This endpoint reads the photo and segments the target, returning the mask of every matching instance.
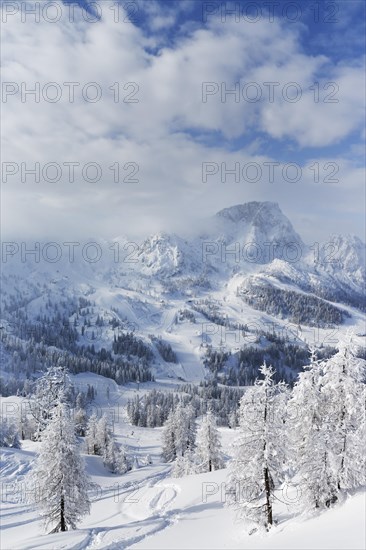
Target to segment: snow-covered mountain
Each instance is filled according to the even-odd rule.
[[[199,243],[193,241],[189,241],[176,235],[170,235],[166,233],[160,233],[148,237],[137,250],[137,271],[145,275],[164,277],[180,275],[184,273],[198,273],[202,268],[202,263],[200,260],[200,252]]]
[[[253,346],[268,347],[268,332],[298,346],[310,344],[335,346],[348,329],[352,330],[363,347],[365,298],[365,245],[359,238],[351,236],[331,236],[326,243],[304,243],[276,202],[251,202],[223,209],[206,222],[206,228],[193,237],[164,233],[152,235],[141,241],[131,240],[125,236],[108,241],[96,240],[75,245],[72,253],[65,243],[39,243],[39,255],[25,255],[21,242],[14,248],[8,248],[2,271],[2,334],[7,341],[3,351],[8,360],[19,344],[19,340],[9,341],[10,337],[26,342],[33,338],[46,345],[52,345],[50,333],[54,330],[58,335],[55,345],[74,357],[79,348],[83,348],[86,363],[94,359],[86,349],[91,346],[97,355],[103,347],[109,354],[107,361],[125,361],[120,369],[133,362],[135,369],[149,368],[155,376],[197,381],[208,375],[213,350],[230,354],[222,363],[222,373],[238,365],[239,350]],[[174,356],[150,337],[157,336],[175,353],[176,362],[163,358]],[[130,331],[136,341],[125,341],[121,336]],[[117,337],[122,338],[118,345],[114,343]],[[110,364],[110,370],[115,373],[116,367]],[[30,250],[35,243],[26,243]],[[101,373],[100,365],[94,372]],[[125,380],[121,373],[119,381]]]
[[[299,290],[312,293],[332,301],[346,303],[364,309],[364,291],[366,278],[365,245],[357,236],[330,236],[328,242],[305,244],[276,202],[251,202],[220,210],[207,224],[207,230],[194,237],[186,238],[165,233],[150,236],[140,245],[124,245],[130,253],[127,262],[137,278],[144,275],[150,278],[150,285],[159,280],[164,287],[184,294],[198,288],[210,288],[218,290],[231,281],[233,276],[263,278],[270,277],[278,282],[287,282]]]
[[[1,385],[5,412],[21,426],[25,438],[20,449],[4,448],[1,459],[5,534],[2,547],[21,548],[146,548],[243,548],[299,548],[362,548],[363,491],[317,517],[306,518],[297,515],[298,504],[286,482],[276,488],[275,499],[279,522],[266,537],[232,530],[236,517],[225,504],[226,469],[173,478],[169,463],[162,461],[161,428],[180,395],[186,400],[177,417],[186,409],[200,417],[208,404],[220,423],[224,463],[229,463],[236,435],[237,403],[258,376],[263,360],[275,368],[275,379],[293,383],[309,360],[310,347],[316,346],[319,359],[333,356],[340,341],[348,339],[350,329],[357,354],[365,354],[365,245],[355,236],[331,236],[327,243],[304,243],[277,204],[252,202],[219,211],[194,237],[162,233],[148,236],[141,241],[124,236],[108,241],[93,239],[70,247],[70,243],[4,243],[3,256],[0,335]],[[88,474],[92,478],[91,513],[74,532],[42,535],[35,510],[24,501],[25,481],[41,444],[31,440],[33,431],[24,411],[35,379],[52,367],[67,366],[75,388],[88,407],[113,424],[114,438],[133,461],[132,470],[110,473],[105,456],[85,454],[88,444],[80,445]],[[204,501],[203,487],[218,488]]]
[[[221,226],[223,238],[229,243],[239,241],[243,244],[248,243],[255,243],[259,246],[266,246],[266,243],[276,244],[280,247],[291,243],[295,243],[303,248],[303,243],[300,237],[296,232],[288,218],[282,212],[278,204],[271,202],[250,202],[226,208],[218,212],[215,217]]]

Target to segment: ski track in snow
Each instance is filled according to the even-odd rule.
[[[101,508],[104,514],[92,523],[100,524],[98,526],[79,528],[76,533],[83,534],[83,541],[70,545],[70,541],[65,544],[60,539],[52,543],[52,548],[82,548],[87,550],[98,549],[126,548],[143,539],[169,526],[174,520],[167,510],[177,496],[178,488],[171,484],[164,484],[164,480],[169,473],[171,467],[155,464],[154,469],[159,469],[138,480],[127,481],[118,485],[118,495],[115,485],[104,486],[99,492],[98,496],[92,500],[92,508]],[[17,505],[15,501],[10,509],[3,504],[1,517],[4,536],[8,529],[28,526],[33,523],[40,523],[38,518],[34,511],[27,505]],[[3,473],[8,480],[12,479],[15,475],[29,471],[29,462],[22,460],[13,461],[12,457],[15,453],[8,452],[8,460],[3,461]],[[29,549],[47,548],[43,544],[42,535],[33,543],[31,538],[23,542],[19,548]],[[2,548],[9,548],[8,544],[3,538]],[[140,469],[134,472],[139,474],[144,472]],[[20,516],[26,517],[24,522]],[[34,453],[28,453],[32,458]]]
[[[118,511],[107,519],[115,517],[120,518],[120,524],[113,527],[100,528],[92,529],[86,550],[127,548],[140,541],[168,527],[177,520],[177,515],[166,510],[175,499],[179,489],[171,484],[161,485],[162,480],[166,477],[168,468],[163,472],[151,475],[139,482],[133,483],[132,492],[128,488],[120,493],[126,497],[121,504]],[[140,498],[136,499],[142,489],[146,489]],[[141,500],[145,509],[141,512]],[[119,535],[114,534],[114,531],[122,531]],[[153,489],[157,489],[155,495]],[[147,516],[141,519],[141,515]]]

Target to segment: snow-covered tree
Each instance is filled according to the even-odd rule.
[[[124,447],[117,445],[114,439],[110,438],[108,441],[106,448],[103,455],[103,463],[107,469],[108,468],[110,472],[117,474],[123,474],[130,470],[132,467],[128,458]]]
[[[116,467],[116,463],[117,447],[116,443],[113,438],[108,443],[103,456],[103,463],[105,467],[113,473],[115,473]]]
[[[86,433],[87,421],[87,414],[84,408],[79,408],[75,410],[74,415],[75,432],[77,436],[85,437]]]
[[[85,515],[89,513],[90,505],[88,494],[90,483],[85,471],[83,462],[79,452],[77,439],[74,433],[74,428],[67,405],[59,401],[54,410],[52,416],[42,435],[41,448],[30,475],[30,481],[34,488],[31,501],[38,507],[47,527],[52,526],[52,532],[65,531],[75,528],[79,520]]]
[[[230,413],[228,420],[228,424],[230,428],[236,428],[237,426],[237,413],[233,411],[234,412]]]
[[[85,441],[88,454],[99,454],[99,449],[97,439],[97,430],[98,420],[97,416],[94,412],[89,418],[87,423],[86,430],[86,434]]]
[[[20,410],[18,418],[18,429],[20,437],[23,440],[27,439],[31,439],[35,431],[35,427],[34,418],[30,418],[26,411],[21,404]]]
[[[102,456],[106,453],[107,447],[113,442],[113,438],[106,413],[105,415],[104,413],[97,423],[95,438],[96,436],[97,454]]]
[[[129,460],[127,456],[125,448],[122,446],[118,449],[116,457],[116,473],[119,474],[123,474],[130,470],[131,470],[131,465]]]
[[[20,445],[19,434],[18,429],[15,423],[9,420],[5,417],[1,417],[0,422],[0,447],[20,448],[21,444]]]
[[[294,449],[293,460],[295,479],[299,484],[302,506],[306,510],[317,508],[328,507],[338,499],[340,491],[357,488],[366,484],[366,470],[365,447],[366,434],[365,423],[365,361],[357,357],[352,341],[349,339],[341,345],[337,354],[325,361],[316,361],[313,351],[311,363],[300,376],[295,386],[289,408],[291,412],[290,427],[290,440]]]
[[[224,467],[223,455],[221,449],[220,436],[217,427],[215,418],[211,412],[208,412],[203,419],[201,425],[197,431],[196,446],[196,457],[197,467],[200,472],[210,472]]]
[[[88,418],[86,410],[88,403],[88,401],[85,393],[79,392],[76,397],[74,407],[74,416],[75,428],[76,434],[84,438],[86,434],[86,429]]]
[[[84,394],[80,392],[77,395],[75,405],[76,410],[83,409],[85,409],[86,403],[86,401],[85,394]]]
[[[35,440],[40,440],[42,431],[43,431],[52,417],[53,412],[58,403],[67,399],[69,395],[71,384],[67,369],[62,366],[54,366],[49,368],[43,376],[37,380],[34,396],[30,401],[30,410],[36,422],[36,432],[34,436]]]
[[[177,407],[174,414],[175,418],[176,452],[177,456],[184,456],[187,451],[193,451],[195,447],[196,429],[194,409],[191,404],[185,406],[180,402]]]
[[[117,467],[117,458],[118,448],[113,438],[111,438],[108,442],[105,449],[103,456],[103,463],[105,467],[109,469],[112,473],[116,473]]]
[[[284,417],[286,408],[287,392],[285,384],[281,382],[276,385],[273,379],[274,370],[264,364],[260,369],[263,379],[255,381],[255,385],[247,390],[241,399],[239,413],[239,437],[234,443],[235,455],[229,466],[229,485],[228,504],[233,506],[243,518],[267,529],[273,524],[273,513],[272,508],[274,487],[284,479],[285,444]]]
[[[164,461],[169,462],[173,462],[177,456],[175,426],[175,415],[173,410],[169,414],[164,426],[162,448],[162,456]]]
[[[350,335],[345,342],[340,344],[338,353],[325,362],[323,380],[323,391],[331,405],[328,415],[328,421],[331,427],[331,444],[336,471],[337,489],[342,490],[348,490],[366,485],[366,443],[365,402],[366,394],[365,377],[366,371],[365,367],[366,363],[363,359],[357,357],[357,350],[352,341],[352,337]]]
[[[304,510],[327,507],[337,499],[337,488],[334,459],[332,452],[333,427],[330,414],[332,402],[323,390],[323,374],[324,362],[315,360],[315,352],[313,351],[310,364],[304,368],[304,372],[299,374],[299,378],[293,389],[292,395],[288,405],[288,440],[291,451],[289,459],[294,477],[294,483],[298,485],[299,505]]]
[[[195,457],[194,453],[189,448],[183,456],[179,456],[174,460],[172,470],[172,476],[178,478],[188,475],[198,473]]]
[[[102,456],[104,464],[112,471],[115,469],[117,448],[109,425],[107,416],[105,413],[98,421],[98,419],[95,413],[89,418],[86,428],[86,435],[85,440],[88,454],[92,454]]]
[[[164,426],[163,439],[163,451],[162,455],[164,460],[168,462],[172,462],[178,457],[183,457],[188,450],[193,451],[195,446],[196,429],[195,424],[195,416],[193,407],[190,405],[185,406],[180,402],[174,411],[170,412],[167,420]]]

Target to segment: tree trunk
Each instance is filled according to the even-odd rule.
[[[60,515],[60,529],[61,531],[65,531],[67,530],[64,513],[64,496],[61,496]]]
[[[265,467],[264,472],[265,489],[266,499],[267,522],[267,528],[273,524],[272,504],[271,501],[271,487],[270,480],[269,471],[267,467]]]
[[[271,500],[271,487],[269,471],[267,464],[264,469],[264,479],[266,499],[267,523],[267,530],[273,523],[272,505]],[[267,419],[267,402],[268,404],[267,397],[267,392],[266,394],[266,402],[264,410],[264,425],[266,425]],[[265,456],[266,450],[267,442],[268,441],[264,440],[263,452],[263,456]]]
[[[346,440],[347,438],[345,434],[343,442],[342,455],[341,463],[339,473],[337,487],[338,485],[338,490],[341,490],[341,478],[344,468],[345,457],[346,447]]]
[[[344,398],[343,403],[340,422],[341,428],[344,434],[343,439],[342,453],[341,454],[342,458],[341,459],[341,463],[338,475],[338,480],[337,484],[338,490],[341,490],[341,479],[344,468],[345,457],[346,449],[347,437],[347,433],[345,424],[346,412],[346,407],[344,403]],[[342,374],[344,375],[346,374],[345,365],[343,364]],[[343,395],[341,397],[343,398]],[[342,393],[343,394],[343,390]]]

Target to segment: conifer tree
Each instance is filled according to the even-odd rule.
[[[288,423],[288,446],[291,451],[289,457],[294,477],[294,482],[298,487],[298,493],[300,497],[300,507],[305,510],[328,507],[337,500],[337,485],[334,467],[334,456],[332,452],[333,427],[331,421],[331,413],[332,403],[327,394],[323,390],[323,380],[324,362],[316,360],[313,350],[310,364],[304,367],[304,372],[299,374],[299,378],[293,389],[292,395],[288,405],[289,416]]]
[[[171,411],[164,425],[163,438],[163,444],[162,457],[164,461],[169,462],[173,462],[177,457],[175,425],[175,416],[174,411]]]
[[[1,417],[0,422],[0,447],[20,448],[21,446],[20,442],[18,429],[15,423],[5,417]]]
[[[366,392],[365,379],[365,361],[357,356],[357,350],[352,341],[352,337],[350,335],[345,342],[340,344],[339,352],[325,362],[323,380],[323,391],[328,401],[331,405],[328,415],[328,421],[331,427],[331,448],[334,458],[335,474],[338,490],[349,490],[366,485],[366,459],[365,446],[366,438],[365,405]]]
[[[100,454],[97,439],[97,427],[98,421],[97,417],[94,412],[89,418],[87,423],[86,430],[86,434],[85,441],[88,454],[93,454],[95,455]]]
[[[275,373],[273,369],[264,364],[260,369],[263,379],[256,381],[254,387],[248,389],[241,399],[239,414],[239,438],[234,442],[235,455],[229,467],[229,493],[228,504],[233,506],[238,512],[240,516],[259,526],[268,530],[273,523],[273,502],[276,483],[280,483],[284,478],[285,444],[284,419],[287,396],[287,389],[284,383],[275,384],[273,378]]]
[[[365,419],[365,361],[358,358],[350,337],[345,343],[341,343],[337,354],[325,361],[316,361],[313,351],[310,365],[305,368],[294,388],[290,404],[292,411],[289,426],[290,439],[293,449],[292,460],[295,479],[302,494],[301,505],[304,510],[327,507],[338,500],[342,490],[354,489],[366,485],[365,440],[366,436]]]
[[[89,513],[90,505],[88,494],[90,483],[89,479],[85,472],[84,465],[79,452],[78,444],[68,408],[65,403],[59,402],[53,411],[52,418],[43,432],[40,451],[30,475],[31,482],[34,488],[31,501],[38,507],[47,527],[52,526],[52,532],[65,531],[76,528],[78,521],[85,515]]]
[[[195,414],[192,405],[184,406],[180,401],[175,410],[170,412],[167,420],[164,426],[163,439],[163,451],[162,455],[164,460],[168,462],[173,462],[176,458],[184,456],[188,451],[193,451],[195,447],[196,428],[195,425]]]
[[[36,387],[34,396],[30,401],[30,410],[36,422],[36,432],[34,436],[35,440],[40,440],[42,432],[50,421],[55,408],[60,401],[64,401],[68,399],[71,386],[69,375],[67,369],[62,366],[54,366],[49,368],[45,374],[36,382]]]
[[[197,432],[196,445],[196,455],[197,467],[200,472],[210,472],[224,467],[224,462],[222,453],[219,433],[216,424],[216,420],[212,413],[208,412],[203,419],[202,423]]]

